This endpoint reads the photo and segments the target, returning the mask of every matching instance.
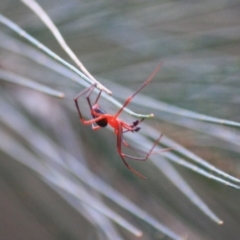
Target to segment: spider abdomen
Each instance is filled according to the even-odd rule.
[[[103,114],[106,114],[106,112],[99,107],[94,107],[93,110],[92,114],[93,118],[96,118]],[[103,119],[96,121],[96,124],[101,127],[106,127],[108,124],[107,118],[103,118]],[[97,114],[94,114],[95,113]]]

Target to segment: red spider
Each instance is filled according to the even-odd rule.
[[[129,124],[118,118],[118,117],[122,112],[125,107],[130,103],[134,96],[142,90],[153,78],[160,69],[161,65],[160,63],[150,76],[138,89],[138,90],[129,97],[127,99],[123,105],[118,111],[115,115],[108,114],[98,105],[98,101],[101,95],[102,91],[100,91],[93,105],[90,100],[90,96],[96,86],[96,84],[91,85],[91,86],[78,94],[74,99],[79,116],[82,123],[87,125],[91,124],[93,130],[97,130],[103,127],[105,127],[109,124],[113,128],[115,133],[117,137],[117,150],[120,156],[127,168],[141,178],[146,179],[145,177],[135,170],[126,162],[125,158],[127,158],[142,161],[146,161],[149,157],[152,154],[153,150],[160,140],[162,136],[162,133],[155,142],[150,150],[146,153],[138,149],[131,147],[123,138],[123,133],[128,132],[138,132],[140,129],[139,125],[144,119],[134,121],[132,124]],[[78,100],[84,93],[88,93],[86,98],[91,111],[91,114],[93,118],[89,120],[85,120],[82,115],[80,109],[78,102]],[[122,144],[127,147],[133,150],[141,152],[147,155],[144,157],[137,157],[126,154],[122,152]]]

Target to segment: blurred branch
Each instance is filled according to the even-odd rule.
[[[47,86],[43,85],[31,80],[13,73],[3,70],[0,69],[0,80],[4,80],[4,81],[13,83],[38,91],[54,97],[60,98],[64,98],[64,93],[58,91]]]
[[[151,97],[146,96],[140,93],[135,98],[136,101],[132,102],[136,105],[138,105],[142,107],[144,106],[148,108],[148,109],[157,110],[157,112],[156,117],[160,118],[161,112],[165,112],[171,114],[188,118],[200,121],[218,124],[227,126],[232,127],[240,128],[240,123],[238,122],[217,118],[192,111],[172,105],[155,99]],[[122,93],[117,95],[118,98],[124,100],[130,93],[129,89],[116,83],[110,82],[109,83],[112,88],[117,90]]]
[[[29,34],[14,23],[12,21],[0,14],[0,22],[8,27],[14,31],[27,40],[35,46],[40,49],[48,55],[63,65],[79,75],[81,78],[92,84],[92,82],[88,77],[73,66],[64,60],[44,45],[37,40],[31,36]],[[153,117],[153,114],[146,114],[148,115],[143,114],[139,114],[132,111],[124,107],[124,111],[138,118],[149,118]],[[120,103],[112,97],[106,96],[108,95],[103,94],[104,97],[111,102],[117,106],[122,107],[122,104]],[[78,83],[82,85],[84,84],[81,81],[77,80],[77,84]]]
[[[103,90],[109,94],[112,94],[112,92],[106,88],[94,78],[80,61],[75,54],[70,48],[55,25],[46,13],[41,7],[38,3],[33,0],[20,0],[27,6],[42,20],[52,33],[60,45],[63,49],[70,57],[76,64],[87,77],[93,81],[92,84],[96,83],[98,88],[101,90]]]

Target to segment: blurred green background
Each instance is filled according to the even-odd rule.
[[[105,192],[110,198],[100,193],[104,188],[98,177],[141,209],[173,231],[181,239],[201,239],[212,240],[239,239],[240,231],[240,191],[207,178],[177,164],[168,162],[161,156],[153,156],[164,165],[161,171],[149,161],[141,162],[127,161],[137,170],[147,177],[145,181],[136,177],[123,164],[116,150],[116,138],[111,129],[102,129],[96,132],[92,131],[91,126],[81,125],[72,99],[85,88],[70,80],[71,72],[63,69],[59,65],[5,26],[0,25],[0,69],[31,79],[65,93],[65,99],[59,99],[4,81],[0,81],[0,173],[0,239],[90,239],[139,239],[95,210],[97,203],[103,204],[120,215],[143,232],[142,240],[172,239],[167,235],[120,207],[113,198],[113,192],[106,188]],[[150,75],[159,62],[163,61],[163,66],[154,79],[141,93],[152,99],[137,98],[129,107],[134,111],[141,113],[154,113],[156,118],[143,121],[142,133],[134,134],[132,145],[143,144],[149,139],[153,142],[160,132],[213,165],[229,174],[239,178],[240,137],[238,128],[205,122],[184,116],[176,109],[171,113],[152,107],[160,105],[160,101],[188,110],[213,117],[237,122],[240,121],[239,107],[240,99],[240,3],[235,0],[183,1],[123,1],[37,0],[57,26],[68,44],[88,69],[100,82],[113,91],[113,96],[122,102]],[[51,33],[36,15],[22,3],[16,0],[1,0],[0,13],[6,16],[67,61],[72,62],[58,44]],[[222,226],[215,223],[190,201],[193,195],[185,196],[180,189],[176,188],[178,173],[218,217],[225,222]],[[107,112],[115,113],[118,108],[103,98],[101,104]],[[81,103],[87,118],[89,116],[86,101],[82,98]],[[124,113],[122,119],[131,122],[135,119]],[[191,162],[189,155],[175,154]],[[154,127],[154,137],[148,126]],[[208,173],[214,173],[208,168],[204,168]],[[100,206],[104,213],[108,211]],[[73,196],[72,192],[80,197]],[[87,184],[93,184],[96,188]]]

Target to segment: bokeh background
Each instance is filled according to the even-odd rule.
[[[90,126],[85,126],[80,123],[73,101],[74,97],[85,88],[70,79],[71,73],[34,47],[5,26],[0,25],[0,68],[43,84],[65,93],[65,99],[59,99],[9,82],[1,75],[0,88],[0,142],[0,239],[134,239],[139,239],[97,211],[96,205],[106,213],[105,206],[121,216],[143,232],[142,240],[171,239],[167,234],[159,231],[150,224],[138,218],[118,205],[117,200],[113,200],[113,189],[171,230],[181,239],[201,239],[212,240],[239,239],[240,231],[240,191],[207,178],[176,163],[166,162],[175,171],[164,172],[164,167],[161,171],[150,162],[128,162],[149,179],[143,180],[138,178],[126,169],[116,151],[116,138],[111,129],[102,129],[96,132],[92,131]],[[180,1],[123,1],[37,0],[57,26],[69,45],[89,70],[100,82],[113,91],[114,97],[122,102],[150,75],[159,62],[163,62],[162,68],[151,83],[142,92],[149,99],[137,98],[130,106],[131,110],[141,113],[155,113],[155,119],[145,119],[142,132],[146,135],[136,134],[132,145],[136,146],[149,138],[153,142],[160,132],[213,165],[231,175],[240,178],[239,169],[240,147],[239,129],[221,124],[204,122],[199,119],[192,119],[190,113],[181,117],[181,110],[168,108],[163,111],[152,107],[163,102],[194,112],[221,119],[239,122],[240,86],[240,3],[236,0]],[[0,13],[6,16],[67,61],[72,62],[58,44],[51,33],[36,15],[22,3],[16,0],[0,0]],[[167,175],[174,177],[178,173],[219,218],[225,222],[221,226],[213,221],[191,202],[191,194],[187,198]],[[104,98],[101,103],[107,112],[114,113],[118,108]],[[83,98],[81,104],[86,117],[90,117]],[[124,113],[123,119],[130,122],[135,119]],[[157,156],[159,162],[167,160],[161,156]],[[154,127],[154,132],[147,130],[149,126]],[[180,156],[191,162],[190,157]],[[110,198],[98,191],[104,191]],[[207,167],[206,171],[212,173]]]

